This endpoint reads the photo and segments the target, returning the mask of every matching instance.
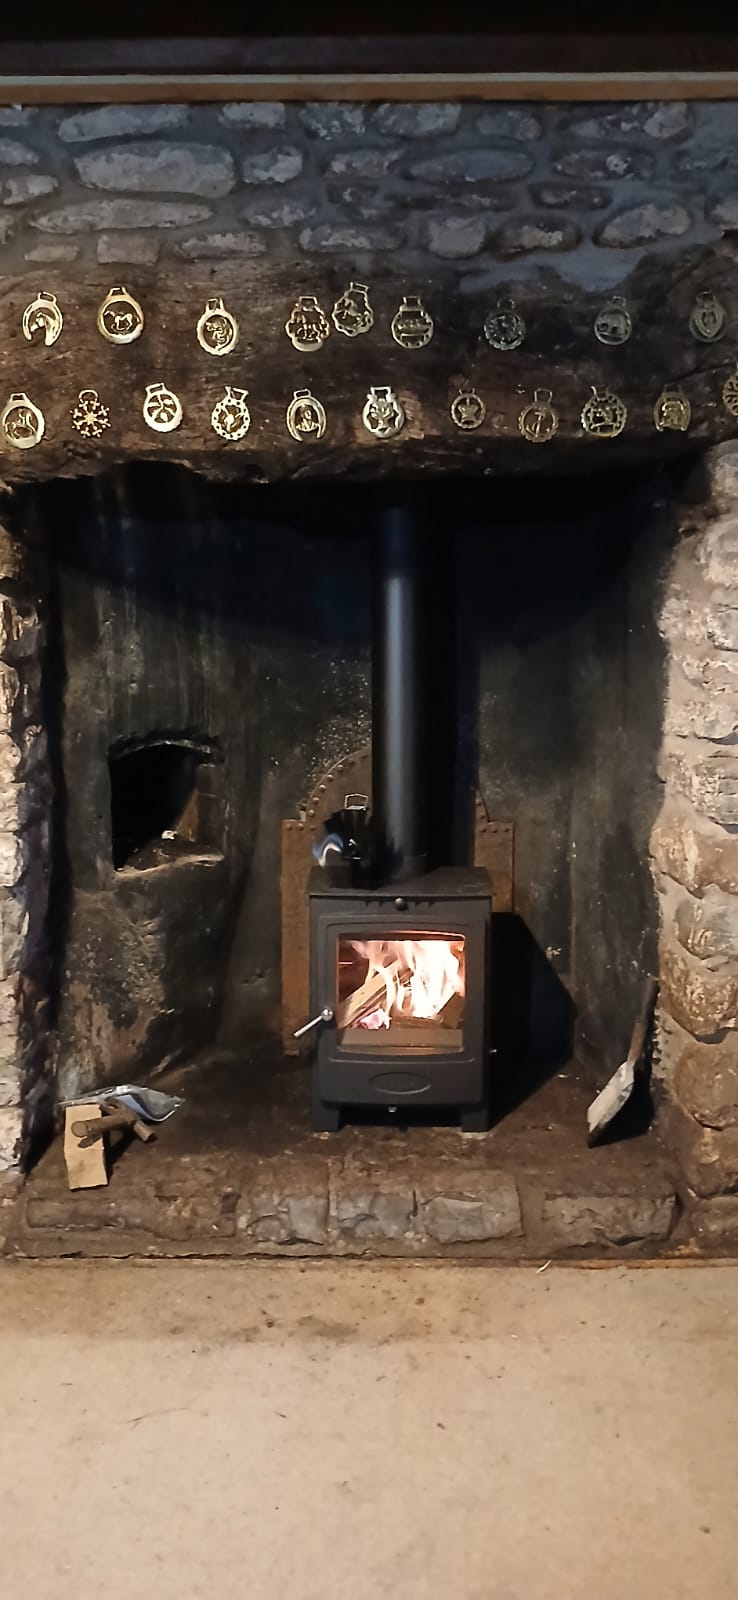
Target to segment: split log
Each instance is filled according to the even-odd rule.
[[[398,983],[401,987],[406,981],[410,970],[401,966],[400,960],[395,960],[380,972],[372,972],[355,991],[337,1006],[336,1021],[338,1029],[351,1027],[379,1006],[386,1002],[388,984]]]

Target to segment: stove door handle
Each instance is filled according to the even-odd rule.
[[[327,1024],[333,1020],[334,1014],[332,1008],[324,1007],[320,1013],[293,1033],[295,1040],[300,1038],[318,1026]]]

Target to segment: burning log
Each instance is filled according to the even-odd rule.
[[[358,988],[337,1006],[336,1022],[339,1029],[355,1026],[367,1015],[387,1001],[388,993],[406,984],[410,975],[409,969],[402,967],[398,959],[378,971],[372,971]]]

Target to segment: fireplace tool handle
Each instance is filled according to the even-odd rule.
[[[294,1032],[293,1037],[298,1039],[322,1024],[326,1024],[332,1021],[334,1016],[334,1012],[331,1008],[325,1007],[319,1014]]]

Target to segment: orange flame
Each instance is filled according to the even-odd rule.
[[[385,1002],[357,1020],[356,1026],[370,1029],[389,1028],[392,1018],[409,1017],[432,1020],[437,1018],[454,994],[463,996],[465,991],[463,939],[426,938],[426,939],[349,941],[352,949],[369,964],[368,977],[381,976],[385,986]]]

